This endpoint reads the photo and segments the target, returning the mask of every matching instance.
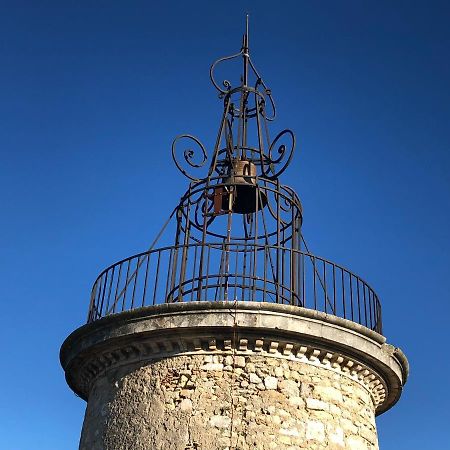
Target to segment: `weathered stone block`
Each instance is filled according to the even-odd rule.
[[[321,442],[325,441],[325,427],[323,423],[322,422],[314,421],[307,421],[306,426],[306,439],[311,440],[315,440]]]
[[[225,429],[229,427],[231,423],[231,418],[226,416],[217,415],[213,415],[210,419],[210,425],[216,428],[223,429]]]
[[[278,385],[278,389],[285,395],[288,397],[298,397],[299,395],[299,388],[297,382],[292,380],[282,380]]]
[[[364,439],[359,436],[351,436],[346,439],[347,447],[353,450],[369,450],[367,443]]]
[[[266,389],[271,390],[276,390],[277,388],[278,382],[277,378],[270,376],[268,376],[264,378],[264,384]]]
[[[310,410],[327,411],[329,411],[329,404],[320,400],[318,400],[314,398],[307,398],[306,401],[306,408]]]
[[[262,381],[260,377],[254,373],[250,373],[249,379],[250,383],[256,384],[260,384]]]
[[[321,399],[328,402],[341,403],[343,400],[342,392],[338,389],[334,387],[329,386],[325,386],[317,385],[314,390],[314,394],[318,396]]]

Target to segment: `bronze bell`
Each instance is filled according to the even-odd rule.
[[[257,173],[255,164],[249,161],[241,159],[233,159],[231,169],[229,174],[224,180],[226,195],[222,194],[222,210],[229,211],[231,206],[232,211],[239,214],[247,214],[256,212],[257,209],[260,210],[267,204],[267,197],[263,189],[257,190],[256,178]]]

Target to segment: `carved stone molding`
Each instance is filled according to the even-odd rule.
[[[80,328],[68,337],[61,350],[61,359],[68,383],[77,394],[86,400],[95,379],[108,371],[122,366],[149,363],[153,361],[180,355],[233,354],[247,356],[256,355],[272,358],[287,359],[337,372],[356,381],[367,389],[371,396],[378,415],[390,408],[398,399],[407,376],[408,366],[402,352],[386,343],[384,337],[351,322],[321,313],[282,305],[264,304],[213,302],[201,302],[201,304],[173,304],[168,307],[150,307],[128,313],[117,314]]]

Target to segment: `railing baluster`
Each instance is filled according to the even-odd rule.
[[[196,271],[197,257],[198,245],[195,245],[194,249],[193,268],[192,275],[191,292],[191,296],[190,301],[193,301],[194,289],[195,291],[194,287],[196,279]]]
[[[351,320],[354,321],[354,317],[353,298],[353,291],[352,280],[352,276],[348,271],[347,273],[349,276],[349,283],[350,297],[351,315]]]
[[[96,304],[97,286],[98,278],[94,283],[94,284],[91,291],[91,297],[88,314],[87,323],[89,323],[97,319],[94,316],[94,311],[96,308]]]
[[[207,301],[209,296],[209,277],[210,261],[210,257],[211,249],[210,245],[207,245],[207,258],[206,277],[206,282],[204,292],[204,301]]]
[[[130,309],[134,309],[134,301],[136,288],[140,265],[140,256],[139,256],[136,264],[136,268],[134,274],[134,282],[132,294],[131,304]]]
[[[324,300],[324,312],[327,313],[327,308],[328,296],[326,282],[326,265],[325,261],[322,260],[323,268],[323,282]]]
[[[113,266],[112,271],[110,278],[109,288],[108,289],[107,302],[105,307],[105,311],[108,311],[109,307],[110,297],[111,295],[112,285],[114,277],[115,270],[115,266]]]
[[[287,304],[297,305],[349,319],[378,332],[382,329],[381,307],[377,296],[370,286],[360,278],[344,268],[324,259],[297,249],[283,247],[283,240],[280,245],[262,245],[253,243],[201,244],[196,243],[183,246],[183,260],[177,263],[184,265],[181,272],[188,274],[187,278],[180,274],[180,286],[170,287],[174,276],[176,246],[168,247],[140,254],[116,263],[101,273],[95,282],[92,291],[88,315],[88,322],[92,322],[106,315],[120,311],[130,310],[138,306],[145,306],[147,302],[154,305],[162,301],[169,302],[182,300],[189,301],[184,295],[190,293],[190,301],[194,301],[194,294],[200,288],[204,293],[199,300],[204,301],[215,300],[208,294],[211,289],[228,290],[230,299],[233,292],[233,299],[256,301],[276,301]],[[197,260],[199,245],[205,247],[203,254],[203,267],[200,271]],[[269,261],[272,265],[272,250],[277,253],[278,269],[271,265],[273,273],[269,274]],[[150,261],[152,253],[157,253],[156,269],[152,270]],[[216,251],[221,252],[221,266],[218,273]],[[229,267],[224,267],[224,252],[229,252]],[[189,259],[192,263],[192,268],[187,264],[188,254],[193,250],[195,257]],[[150,303],[146,301],[149,290],[153,290],[153,297]],[[140,268],[146,261],[145,276]],[[129,285],[132,291],[127,302],[127,294]],[[216,300],[221,300],[226,297],[224,292]],[[160,284],[160,275],[164,277],[163,285]],[[258,265],[261,276],[256,273]],[[341,297],[342,307],[338,304]],[[162,266],[164,274],[160,274]],[[192,277],[188,277],[192,270]],[[179,292],[175,295],[176,288]]]
[[[361,318],[360,301],[360,288],[359,279],[358,277],[356,278],[357,284],[357,295],[358,313],[358,323],[361,323]]]
[[[314,305],[314,310],[317,310],[317,302],[316,283],[316,260],[315,256],[312,257],[313,261],[313,287]]]
[[[173,252],[174,248],[172,246],[170,249],[170,253],[168,265],[168,269],[167,273],[168,273],[166,281],[166,285],[164,297],[164,301],[166,304],[168,299],[169,283],[170,278],[169,274],[171,274],[172,266],[172,262]]]
[[[146,257],[147,257],[147,259],[145,275],[144,283],[142,301],[141,306],[143,307],[145,304],[145,299],[146,295],[148,278],[149,266],[150,259],[151,253],[149,252]]]
[[[104,275],[104,279],[102,291],[102,297],[101,304],[99,310],[100,310],[100,314],[102,314],[104,302],[105,294],[106,290],[106,286],[108,278],[108,273],[110,272],[106,271]]]
[[[341,274],[341,283],[342,293],[343,311],[343,318],[346,319],[346,309],[345,294],[345,290],[344,273],[344,269],[342,268],[340,268]]]
[[[366,291],[367,287],[365,284],[363,287],[363,297],[364,307],[365,321],[364,325],[367,327],[369,327],[368,321],[367,310],[367,306]]]
[[[372,319],[373,317],[372,323],[372,327],[370,328],[374,329],[376,325],[375,305],[375,294],[372,290]]]
[[[122,293],[123,298],[122,303],[122,311],[124,311],[126,296],[126,292],[128,287],[129,273],[130,269],[131,259],[128,259],[127,269],[125,281],[125,285],[123,290]]]
[[[117,304],[119,299],[118,297],[119,293],[119,291],[118,291],[121,278],[121,275],[123,263],[122,261],[119,266],[119,271],[117,280],[115,293],[114,297],[114,301],[113,308],[111,312],[111,313],[115,313],[116,311]]]
[[[377,322],[376,331],[380,334],[382,334],[383,331],[382,326],[382,317],[381,304],[377,296],[376,295],[377,307]]]
[[[97,281],[97,296],[95,302],[95,309],[96,315],[99,319],[100,318],[103,316],[101,311],[99,310],[100,304],[101,295],[102,285],[102,275]]]
[[[267,290],[267,281],[268,261],[268,249],[267,245],[264,245],[263,248],[264,267],[263,274],[264,279],[263,280],[263,300],[267,299],[266,298]]]
[[[159,274],[161,255],[161,249],[158,253],[157,265],[155,275],[155,282],[153,296],[153,300],[152,302],[155,306],[157,289],[159,278]]]
[[[305,257],[303,253],[301,254],[302,268],[302,301],[303,305],[302,306],[306,308],[307,307],[306,296],[305,277],[305,270],[306,272],[305,265]]]
[[[235,256],[234,275],[234,291],[233,300],[237,299],[237,294],[238,276],[238,256],[239,254],[238,247],[235,251]]]
[[[333,310],[335,315],[337,314],[336,303],[336,267],[334,263],[332,264],[333,272]]]

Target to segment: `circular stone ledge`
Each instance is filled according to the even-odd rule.
[[[402,351],[388,344],[383,336],[354,322],[313,310],[293,306],[260,302],[191,302],[166,304],[146,307],[111,315],[81,327],[68,336],[61,348],[60,358],[69,386],[86,401],[94,381],[109,369],[124,365],[187,354],[232,353],[246,355],[253,353],[266,356],[296,360],[342,373],[360,382],[369,392],[373,399],[377,414],[383,413],[397,402],[408,375],[408,363]]]

